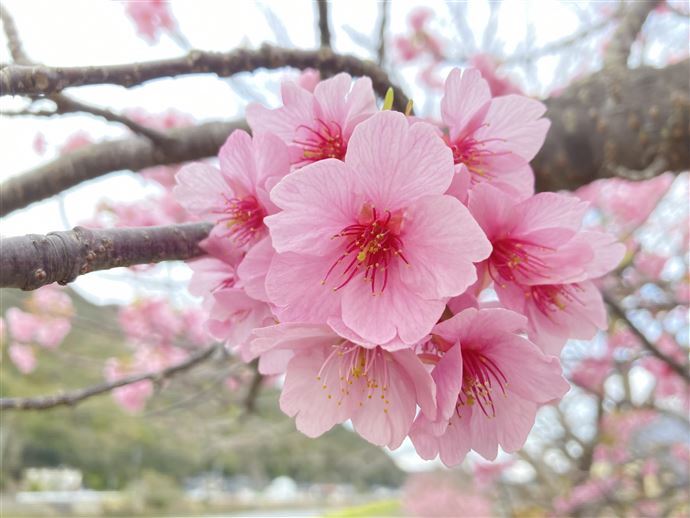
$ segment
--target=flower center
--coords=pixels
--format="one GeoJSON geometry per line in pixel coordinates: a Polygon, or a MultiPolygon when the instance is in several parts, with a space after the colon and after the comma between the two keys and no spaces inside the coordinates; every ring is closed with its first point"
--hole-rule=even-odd
{"type": "Polygon", "coordinates": [[[262,230],[265,213],[258,201],[253,195],[249,195],[243,198],[225,198],[226,205],[223,211],[223,215],[219,221],[224,223],[229,230],[222,235],[225,237],[231,237],[235,243],[241,246],[246,244],[253,240],[257,233],[262,230]]]}
{"type": "MultiPolygon", "coordinates": [[[[504,141],[504,139],[494,138],[479,140],[474,137],[472,133],[451,143],[448,135],[444,136],[444,140],[453,153],[454,164],[464,164],[471,173],[471,181],[476,184],[483,179],[491,179],[495,177],[485,166],[486,158],[501,155],[508,154],[508,152],[499,152],[490,149],[486,149],[486,145],[491,142],[500,141],[504,141]]],[[[480,125],[478,129],[485,125],[480,125]]]]}
{"type": "Polygon", "coordinates": [[[394,213],[386,210],[381,216],[374,207],[366,203],[361,210],[357,222],[344,228],[340,233],[335,235],[333,239],[342,238],[346,241],[344,252],[333,264],[322,281],[324,285],[331,273],[338,268],[343,281],[334,288],[334,292],[346,285],[356,276],[362,273],[364,280],[370,282],[372,294],[376,296],[377,288],[381,294],[387,285],[388,277],[388,271],[395,257],[400,257],[406,264],[410,264],[402,253],[402,241],[399,235],[403,218],[401,210],[394,213]]]}
{"type": "Polygon", "coordinates": [[[494,402],[494,390],[497,386],[505,397],[506,393],[507,378],[498,365],[488,357],[478,352],[471,350],[463,350],[462,354],[463,366],[463,382],[456,409],[459,417],[460,415],[461,407],[466,405],[471,406],[476,403],[487,417],[496,417],[496,412],[494,402]]]}
{"type": "Polygon", "coordinates": [[[301,136],[292,141],[303,149],[303,159],[298,163],[303,164],[315,162],[327,158],[343,159],[347,149],[347,145],[343,136],[341,127],[335,122],[327,123],[320,119],[316,119],[316,127],[311,127],[304,125],[299,126],[297,130],[301,130],[301,136]]]}
{"type": "Polygon", "coordinates": [[[553,313],[565,310],[568,305],[575,302],[584,305],[578,293],[584,290],[576,283],[571,284],[545,285],[529,286],[525,292],[525,296],[532,298],[537,308],[545,315],[550,318],[553,313]]]}
{"type": "Polygon", "coordinates": [[[539,277],[546,278],[549,270],[548,265],[539,256],[539,252],[545,252],[552,251],[552,249],[519,239],[511,238],[503,238],[493,243],[493,250],[489,260],[489,274],[494,281],[501,285],[503,280],[514,282],[519,281],[518,276],[525,277],[539,277]]]}
{"type": "Polygon", "coordinates": [[[386,394],[389,387],[388,359],[385,351],[378,347],[372,349],[364,348],[346,341],[341,344],[333,346],[333,350],[324,362],[316,377],[317,381],[321,382],[321,389],[326,392],[327,400],[336,400],[339,407],[343,400],[353,395],[360,398],[359,404],[360,408],[366,401],[374,398],[376,391],[380,391],[379,399],[383,401],[384,413],[388,412],[389,401],[386,394]],[[328,381],[338,379],[337,387],[329,386],[328,381]],[[333,390],[338,391],[335,396],[333,390]]]}

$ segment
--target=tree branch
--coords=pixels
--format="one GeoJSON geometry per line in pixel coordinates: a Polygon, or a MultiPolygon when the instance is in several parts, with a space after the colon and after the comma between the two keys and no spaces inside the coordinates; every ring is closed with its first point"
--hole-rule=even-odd
{"type": "Polygon", "coordinates": [[[185,361],[159,371],[125,377],[115,381],[98,384],[90,387],[56,395],[24,398],[0,398],[0,410],[41,410],[53,408],[59,406],[72,406],[84,400],[113,390],[124,386],[147,380],[160,381],[192,368],[210,358],[217,349],[218,345],[214,345],[188,357],[185,361]]]}
{"type": "Polygon", "coordinates": [[[597,179],[621,176],[634,176],[629,171],[640,171],[639,177],[652,170],[658,174],[660,170],[654,165],[665,159],[665,170],[678,172],[690,169],[690,148],[686,145],[690,138],[690,93],[686,84],[690,73],[690,60],[685,60],[662,69],[643,67],[626,71],[614,79],[606,72],[599,72],[572,84],[558,97],[548,99],[546,116],[552,121],[544,146],[532,162],[536,177],[536,188],[540,191],[573,190],[597,179]],[[614,103],[611,99],[612,93],[617,97],[614,103]]]}
{"type": "Polygon", "coordinates": [[[111,122],[115,122],[125,126],[135,133],[143,136],[160,146],[171,145],[172,141],[166,134],[155,129],[147,127],[127,117],[99,107],[89,105],[71,98],[61,93],[50,95],[51,100],[56,103],[56,114],[74,113],[77,112],[88,113],[104,119],[111,122]]]}
{"type": "Polygon", "coordinates": [[[688,384],[690,384],[690,373],[687,366],[682,365],[673,358],[667,355],[661,351],[644,335],[640,329],[636,327],[628,317],[623,308],[611,297],[604,292],[603,297],[606,303],[610,308],[615,316],[623,321],[627,326],[639,340],[642,346],[654,356],[668,365],[675,372],[688,384]]]}
{"type": "Polygon", "coordinates": [[[331,49],[331,34],[329,25],[328,0],[317,0],[318,12],[318,25],[320,36],[320,47],[331,49]]]}
{"type": "Polygon", "coordinates": [[[4,6],[0,5],[0,19],[2,22],[4,31],[6,35],[11,57],[16,64],[30,64],[31,62],[24,50],[16,26],[12,17],[4,6]]]}
{"type": "Polygon", "coordinates": [[[378,38],[379,42],[377,50],[377,62],[381,67],[385,58],[386,44],[386,29],[388,21],[388,15],[390,4],[390,0],[384,0],[380,2],[380,19],[378,31],[378,38]]]}
{"type": "Polygon", "coordinates": [[[623,13],[618,26],[612,37],[606,49],[604,56],[604,68],[610,70],[619,69],[623,69],[627,68],[627,63],[630,53],[631,47],[634,42],[650,12],[660,4],[661,0],[635,0],[627,3],[623,9],[623,13]]]}
{"type": "Polygon", "coordinates": [[[0,271],[0,286],[32,290],[54,282],[65,284],[71,282],[79,275],[94,271],[138,264],[154,263],[170,260],[185,260],[204,254],[197,244],[207,236],[212,227],[211,223],[186,223],[186,224],[152,227],[104,229],[89,229],[77,227],[70,231],[53,232],[46,235],[30,235],[0,239],[0,249],[2,253],[2,267],[0,271]]]}
{"type": "Polygon", "coordinates": [[[146,62],[118,65],[82,67],[59,67],[12,65],[0,69],[0,95],[49,95],[70,87],[98,84],[111,84],[129,87],[141,84],[156,78],[205,73],[213,73],[221,77],[228,77],[237,73],[257,70],[262,68],[273,69],[292,67],[300,69],[316,68],[326,75],[333,75],[339,72],[347,72],[355,76],[367,76],[371,78],[375,90],[382,98],[389,87],[393,87],[395,94],[394,108],[402,112],[405,108],[409,99],[400,88],[392,84],[386,72],[373,62],[362,60],[354,56],[336,54],[328,49],[312,50],[284,49],[264,44],[259,50],[239,49],[224,53],[194,50],[182,57],[146,62]]]}
{"type": "Polygon", "coordinates": [[[29,204],[56,194],[85,181],[113,172],[123,170],[137,171],[151,166],[173,164],[200,159],[217,155],[219,149],[234,129],[248,129],[244,122],[210,122],[191,127],[174,129],[164,133],[169,144],[157,147],[153,142],[141,137],[131,137],[99,143],[87,146],[65,154],[53,161],[18,176],[11,177],[0,185],[0,215],[5,215],[29,204]]]}

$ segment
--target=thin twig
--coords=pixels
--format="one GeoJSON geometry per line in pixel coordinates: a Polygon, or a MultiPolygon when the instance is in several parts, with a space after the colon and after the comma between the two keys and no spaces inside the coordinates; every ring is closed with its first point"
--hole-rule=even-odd
{"type": "Polygon", "coordinates": [[[320,37],[320,47],[329,49],[332,47],[331,40],[331,34],[329,24],[329,15],[328,11],[329,9],[328,0],[317,0],[318,14],[318,25],[320,37]]]}
{"type": "Polygon", "coordinates": [[[636,0],[628,2],[625,6],[623,13],[618,26],[609,43],[604,54],[604,68],[610,71],[623,69],[627,68],[627,63],[631,48],[650,12],[660,4],[661,0],[636,0]]]}
{"type": "Polygon", "coordinates": [[[378,37],[379,43],[377,51],[377,62],[381,67],[385,59],[386,45],[386,30],[388,22],[388,14],[390,6],[390,0],[383,0],[380,4],[380,16],[378,32],[378,37]]]}
{"type": "Polygon", "coordinates": [[[59,114],[80,112],[87,113],[100,117],[108,121],[118,123],[125,126],[135,133],[142,135],[158,145],[162,145],[171,144],[171,139],[164,133],[152,128],[147,127],[125,116],[117,114],[109,110],[89,105],[71,98],[63,94],[58,93],[50,96],[50,99],[56,103],[57,111],[59,114]]]}
{"type": "Polygon", "coordinates": [[[16,64],[30,64],[31,62],[24,50],[24,49],[13,19],[5,7],[0,4],[0,19],[2,20],[3,28],[7,38],[11,57],[16,64]]]}
{"type": "Polygon", "coordinates": [[[690,373],[687,365],[682,365],[673,358],[660,351],[629,318],[622,307],[610,296],[604,292],[603,297],[606,303],[610,308],[615,316],[624,322],[639,340],[642,346],[654,356],[665,363],[675,372],[688,384],[690,384],[690,373]]]}
{"type": "Polygon", "coordinates": [[[212,356],[217,349],[216,344],[190,356],[184,361],[163,370],[125,377],[115,381],[98,384],[90,387],[57,395],[21,398],[0,398],[0,410],[42,410],[62,406],[72,406],[84,400],[113,390],[124,386],[147,380],[158,382],[187,370],[203,362],[212,356]]]}

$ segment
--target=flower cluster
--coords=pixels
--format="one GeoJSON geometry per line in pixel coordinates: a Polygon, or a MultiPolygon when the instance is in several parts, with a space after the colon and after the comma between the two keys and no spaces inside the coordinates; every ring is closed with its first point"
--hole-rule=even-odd
{"type": "MultiPolygon", "coordinates": [[[[8,308],[5,315],[5,320],[0,319],[3,328],[7,325],[10,341],[8,356],[17,369],[23,374],[27,374],[33,371],[37,365],[35,350],[35,345],[51,350],[55,349],[60,346],[66,336],[71,330],[74,311],[72,300],[65,290],[54,286],[46,286],[33,292],[24,303],[24,309],[13,307],[8,308]]],[[[0,342],[4,334],[4,328],[0,333],[0,342]]]]}
{"type": "Polygon", "coordinates": [[[500,447],[512,453],[523,445],[540,407],[560,399],[568,390],[557,355],[568,338],[590,338],[607,324],[604,306],[594,280],[618,265],[625,249],[606,234],[580,228],[587,204],[572,196],[533,192],[534,177],[529,163],[543,143],[549,125],[540,102],[517,95],[494,97],[478,70],[454,70],[449,74],[441,104],[442,126],[377,107],[370,79],[339,74],[308,89],[293,81],[282,84],[283,106],[273,109],[251,104],[246,114],[254,135],[235,130],[220,151],[218,168],[204,164],[186,165],[177,175],[176,198],[188,212],[216,223],[208,239],[202,245],[209,255],[190,264],[194,271],[189,290],[204,299],[210,334],[232,347],[247,361],[258,358],[261,373],[286,375],[279,404],[303,433],[314,437],[349,419],[358,433],[373,444],[396,448],[409,436],[423,459],[439,456],[446,465],[458,464],[471,449],[492,460],[500,447]]]}
{"type": "MultiPolygon", "coordinates": [[[[135,302],[131,305],[123,307],[119,313],[119,322],[129,346],[133,350],[132,359],[108,358],[104,370],[106,381],[112,382],[128,376],[159,371],[184,361],[192,351],[210,343],[210,338],[204,327],[205,314],[197,308],[175,309],[166,300],[153,298],[135,302]]],[[[133,413],[141,411],[154,390],[153,383],[147,379],[115,389],[112,393],[114,399],[124,409],[133,413]]]]}

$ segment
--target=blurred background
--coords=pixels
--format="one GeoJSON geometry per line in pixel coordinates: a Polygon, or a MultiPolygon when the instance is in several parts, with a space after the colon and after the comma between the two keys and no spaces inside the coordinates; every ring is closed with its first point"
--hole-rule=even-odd
{"type": "MultiPolygon", "coordinates": [[[[1,397],[30,397],[81,391],[79,404],[42,410],[3,411],[0,426],[0,506],[4,516],[118,515],[377,516],[689,516],[690,431],[688,386],[689,214],[688,174],[667,172],[637,183],[613,178],[578,187],[575,194],[592,203],[585,224],[615,233],[629,249],[621,267],[599,283],[610,309],[610,329],[589,342],[571,341],[561,356],[572,389],[557,407],[543,407],[524,450],[489,463],[472,455],[456,470],[419,459],[408,441],[395,453],[369,445],[344,424],[315,440],[301,435],[276,404],[281,380],[264,378],[231,356],[195,363],[182,372],[99,392],[99,387],[127,376],[165,370],[198,355],[213,345],[203,329],[204,312],[185,287],[192,271],[182,263],[116,269],[82,276],[67,288],[49,286],[30,293],[0,290],[1,397]]],[[[557,97],[572,83],[603,68],[603,56],[630,2],[560,2],[548,0],[373,2],[337,0],[328,4],[333,50],[378,62],[414,101],[416,115],[437,119],[443,82],[452,66],[480,68],[496,95],[517,92],[543,99],[557,97]]],[[[2,5],[12,15],[28,56],[36,62],[59,66],[127,63],[179,56],[193,48],[222,51],[271,43],[279,46],[311,49],[319,46],[317,6],[309,1],[219,1],[3,0],[2,5]]],[[[131,89],[105,85],[81,87],[70,93],[76,100],[122,114],[148,127],[165,130],[211,120],[240,120],[249,101],[278,106],[280,81],[299,78],[298,70],[241,72],[228,79],[204,74],[152,81],[131,89]]],[[[139,172],[123,171],[93,180],[2,218],[0,232],[4,236],[68,229],[78,224],[97,227],[157,225],[189,220],[169,194],[178,166],[160,166],[139,172]]],[[[0,99],[0,179],[6,179],[90,144],[131,135],[127,128],[86,113],[64,113],[51,101],[5,96],[0,99]]],[[[664,67],[689,58],[690,5],[685,1],[661,1],[651,10],[630,48],[629,67],[664,67]]],[[[0,63],[12,61],[2,34],[0,63]]]]}

